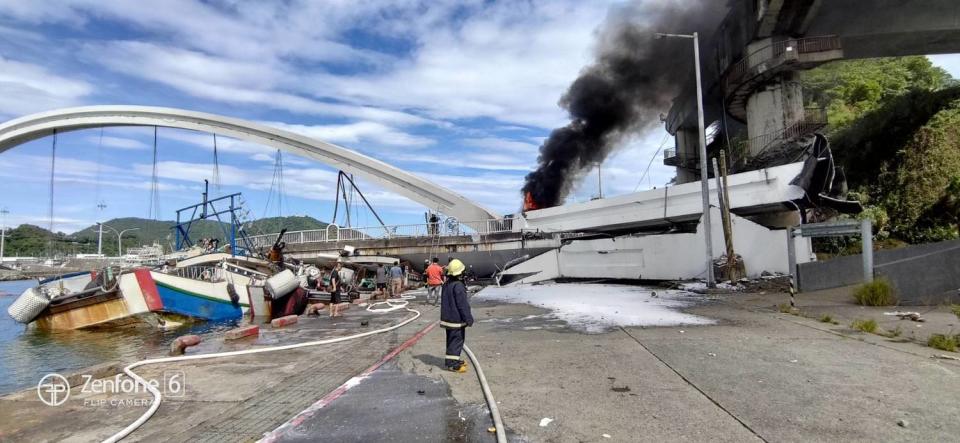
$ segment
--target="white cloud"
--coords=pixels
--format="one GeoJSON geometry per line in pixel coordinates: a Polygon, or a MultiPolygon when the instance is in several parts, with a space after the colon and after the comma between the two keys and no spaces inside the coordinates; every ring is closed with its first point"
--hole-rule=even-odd
{"type": "Polygon", "coordinates": [[[416,39],[419,44],[411,59],[397,64],[391,69],[370,74],[344,76],[318,75],[317,80],[304,85],[323,85],[309,92],[322,97],[346,97],[365,103],[421,109],[435,118],[459,118],[488,117],[502,121],[550,128],[566,123],[565,113],[557,105],[559,98],[580,70],[591,58],[592,32],[606,15],[606,4],[595,2],[570,3],[562,2],[497,2],[484,4],[463,21],[422,28],[416,39]]]}
{"type": "Polygon", "coordinates": [[[274,110],[290,111],[303,114],[341,117],[401,124],[428,124],[430,120],[405,112],[360,105],[319,101],[284,91],[278,84],[300,82],[289,79],[293,75],[284,73],[286,66],[280,62],[236,60],[204,53],[140,41],[115,41],[106,43],[89,43],[84,46],[83,52],[88,60],[102,64],[112,70],[169,86],[196,97],[223,102],[265,106],[274,110]]]}
{"type": "Polygon", "coordinates": [[[86,138],[86,141],[93,145],[100,144],[105,147],[126,150],[145,150],[151,148],[145,143],[135,139],[121,137],[109,136],[104,135],[102,138],[98,136],[91,136],[86,138]]]}
{"type": "Polygon", "coordinates": [[[32,64],[15,61],[0,55],[0,115],[17,116],[54,108],[76,105],[81,99],[92,92],[92,86],[84,81],[69,78],[49,72],[45,67],[32,64]]]}
{"type": "Polygon", "coordinates": [[[422,147],[435,143],[432,139],[406,133],[380,123],[366,121],[339,125],[308,125],[288,124],[280,122],[263,122],[263,124],[303,135],[319,140],[334,143],[353,144],[368,141],[385,145],[407,147],[422,147]]]}
{"type": "Polygon", "coordinates": [[[463,143],[468,146],[486,149],[492,149],[509,152],[524,153],[536,152],[538,149],[538,145],[517,140],[494,137],[486,137],[482,138],[474,138],[464,139],[463,143]]]}
{"type": "Polygon", "coordinates": [[[131,24],[152,38],[148,41],[111,41],[85,45],[89,61],[101,63],[113,70],[171,86],[192,95],[221,102],[255,104],[306,114],[331,115],[396,124],[427,124],[420,112],[438,119],[487,117],[505,122],[551,128],[566,122],[565,114],[555,103],[591,56],[592,33],[605,16],[610,1],[597,2],[429,1],[404,0],[389,2],[206,3],[171,0],[161,8],[149,3],[114,0],[66,0],[62,1],[0,6],[0,14],[35,23],[63,23],[82,28],[88,20],[107,18],[131,24]],[[410,50],[399,53],[349,44],[345,34],[358,29],[410,50]],[[351,66],[345,73],[336,66],[351,66]],[[318,101],[307,96],[333,100],[318,101]]]}

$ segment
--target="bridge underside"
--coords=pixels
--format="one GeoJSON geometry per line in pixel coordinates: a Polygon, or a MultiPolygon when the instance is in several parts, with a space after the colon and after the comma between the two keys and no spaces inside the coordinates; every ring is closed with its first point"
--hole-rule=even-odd
{"type": "MultiPolygon", "coordinates": [[[[731,138],[744,130],[728,123],[735,120],[746,124],[744,142],[730,148],[738,158],[732,160],[748,163],[769,148],[774,149],[788,144],[826,124],[822,109],[804,109],[803,92],[797,85],[796,73],[833,60],[952,53],[960,53],[960,3],[955,0],[881,0],[859,1],[797,0],[735,0],[730,2],[730,11],[711,38],[704,42],[705,60],[717,60],[719,63],[706,63],[704,72],[705,108],[708,123],[726,114],[731,138]]],[[[664,162],[676,166],[678,183],[697,180],[696,166],[699,158],[695,137],[690,136],[697,128],[695,91],[692,85],[675,99],[666,121],[667,130],[676,136],[676,156],[664,162]]]]}

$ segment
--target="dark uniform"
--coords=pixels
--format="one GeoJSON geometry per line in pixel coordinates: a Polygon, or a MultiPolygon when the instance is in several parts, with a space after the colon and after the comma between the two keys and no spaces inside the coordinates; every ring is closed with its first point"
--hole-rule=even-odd
{"type": "Polygon", "coordinates": [[[335,268],[331,271],[330,278],[330,284],[332,288],[330,295],[332,304],[337,304],[341,303],[341,288],[342,284],[340,275],[337,269],[335,268]]]}
{"type": "Polygon", "coordinates": [[[464,363],[461,355],[465,340],[465,328],[473,325],[474,321],[469,304],[465,284],[457,277],[448,276],[448,280],[444,283],[441,295],[441,309],[440,326],[446,329],[446,349],[445,364],[447,369],[458,370],[464,363]]]}

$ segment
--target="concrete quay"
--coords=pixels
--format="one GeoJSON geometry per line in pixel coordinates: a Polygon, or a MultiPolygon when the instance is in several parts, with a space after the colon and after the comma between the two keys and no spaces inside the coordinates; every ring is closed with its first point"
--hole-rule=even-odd
{"type": "MultiPolygon", "coordinates": [[[[538,306],[473,298],[475,326],[467,330],[467,343],[478,356],[499,405],[511,441],[950,441],[960,434],[960,396],[955,388],[960,380],[960,361],[933,357],[960,355],[923,346],[928,333],[956,331],[960,322],[946,307],[909,308],[923,312],[924,324],[882,315],[897,309],[854,306],[845,289],[798,295],[799,312],[783,314],[777,306],[789,302],[784,293],[691,294],[683,312],[714,320],[714,324],[694,326],[621,326],[589,334],[538,306]],[[877,318],[882,330],[903,329],[893,338],[851,330],[853,319],[877,318]],[[837,324],[817,320],[827,313],[837,324]]],[[[423,312],[423,318],[394,332],[341,344],[228,359],[178,363],[141,369],[137,372],[158,378],[164,371],[182,370],[187,383],[184,397],[166,397],[156,416],[130,437],[130,441],[253,441],[296,416],[303,418],[271,435],[273,441],[353,441],[376,442],[439,441],[494,442],[490,419],[472,366],[465,375],[443,371],[444,331],[435,327],[411,346],[307,416],[303,412],[437,319],[438,311],[416,299],[410,306],[423,312]]],[[[66,405],[54,408],[41,403],[33,389],[0,398],[0,441],[87,441],[103,439],[138,417],[144,407],[89,406],[108,397],[74,392],[66,405]]],[[[303,341],[350,334],[402,321],[405,311],[375,316],[355,307],[342,319],[301,317],[298,323],[279,329],[264,328],[257,341],[221,342],[207,340],[187,354],[303,341]]],[[[123,398],[149,399],[148,394],[123,398]]]]}

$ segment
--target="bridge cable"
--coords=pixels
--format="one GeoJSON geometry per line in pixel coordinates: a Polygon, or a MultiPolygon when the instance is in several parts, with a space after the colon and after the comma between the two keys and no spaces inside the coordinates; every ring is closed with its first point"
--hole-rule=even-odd
{"type": "Polygon", "coordinates": [[[160,201],[159,192],[158,169],[158,127],[154,125],[153,150],[152,175],[150,203],[150,208],[148,212],[148,218],[159,220],[160,214],[160,201]]]}
{"type": "Polygon", "coordinates": [[[97,164],[95,181],[95,206],[98,211],[94,213],[98,221],[102,211],[106,203],[101,200],[102,161],[102,144],[104,128],[100,127],[98,144],[97,148],[96,163],[97,164]]]}
{"type": "Polygon", "coordinates": [[[218,150],[217,139],[217,134],[213,132],[213,168],[212,179],[215,188],[219,194],[221,190],[221,182],[219,166],[218,150]]]}
{"type": "Polygon", "coordinates": [[[341,177],[342,171],[339,172],[337,179],[336,187],[335,192],[335,205],[334,209],[333,214],[330,220],[330,223],[337,224],[337,216],[338,214],[340,197],[339,197],[342,181],[341,177]]]}
{"type": "Polygon", "coordinates": [[[274,190],[277,189],[277,199],[276,201],[279,227],[282,231],[283,223],[281,219],[282,215],[283,181],[283,169],[282,154],[280,149],[277,149],[275,157],[275,161],[273,174],[269,191],[268,192],[267,201],[263,213],[263,217],[267,217],[269,213],[270,208],[273,198],[274,190]]]}
{"type": "Polygon", "coordinates": [[[51,235],[48,243],[48,253],[51,257],[53,255],[54,227],[54,207],[55,185],[55,165],[57,141],[57,130],[55,127],[53,131],[51,157],[50,181],[49,192],[49,216],[48,224],[51,235]]]}

